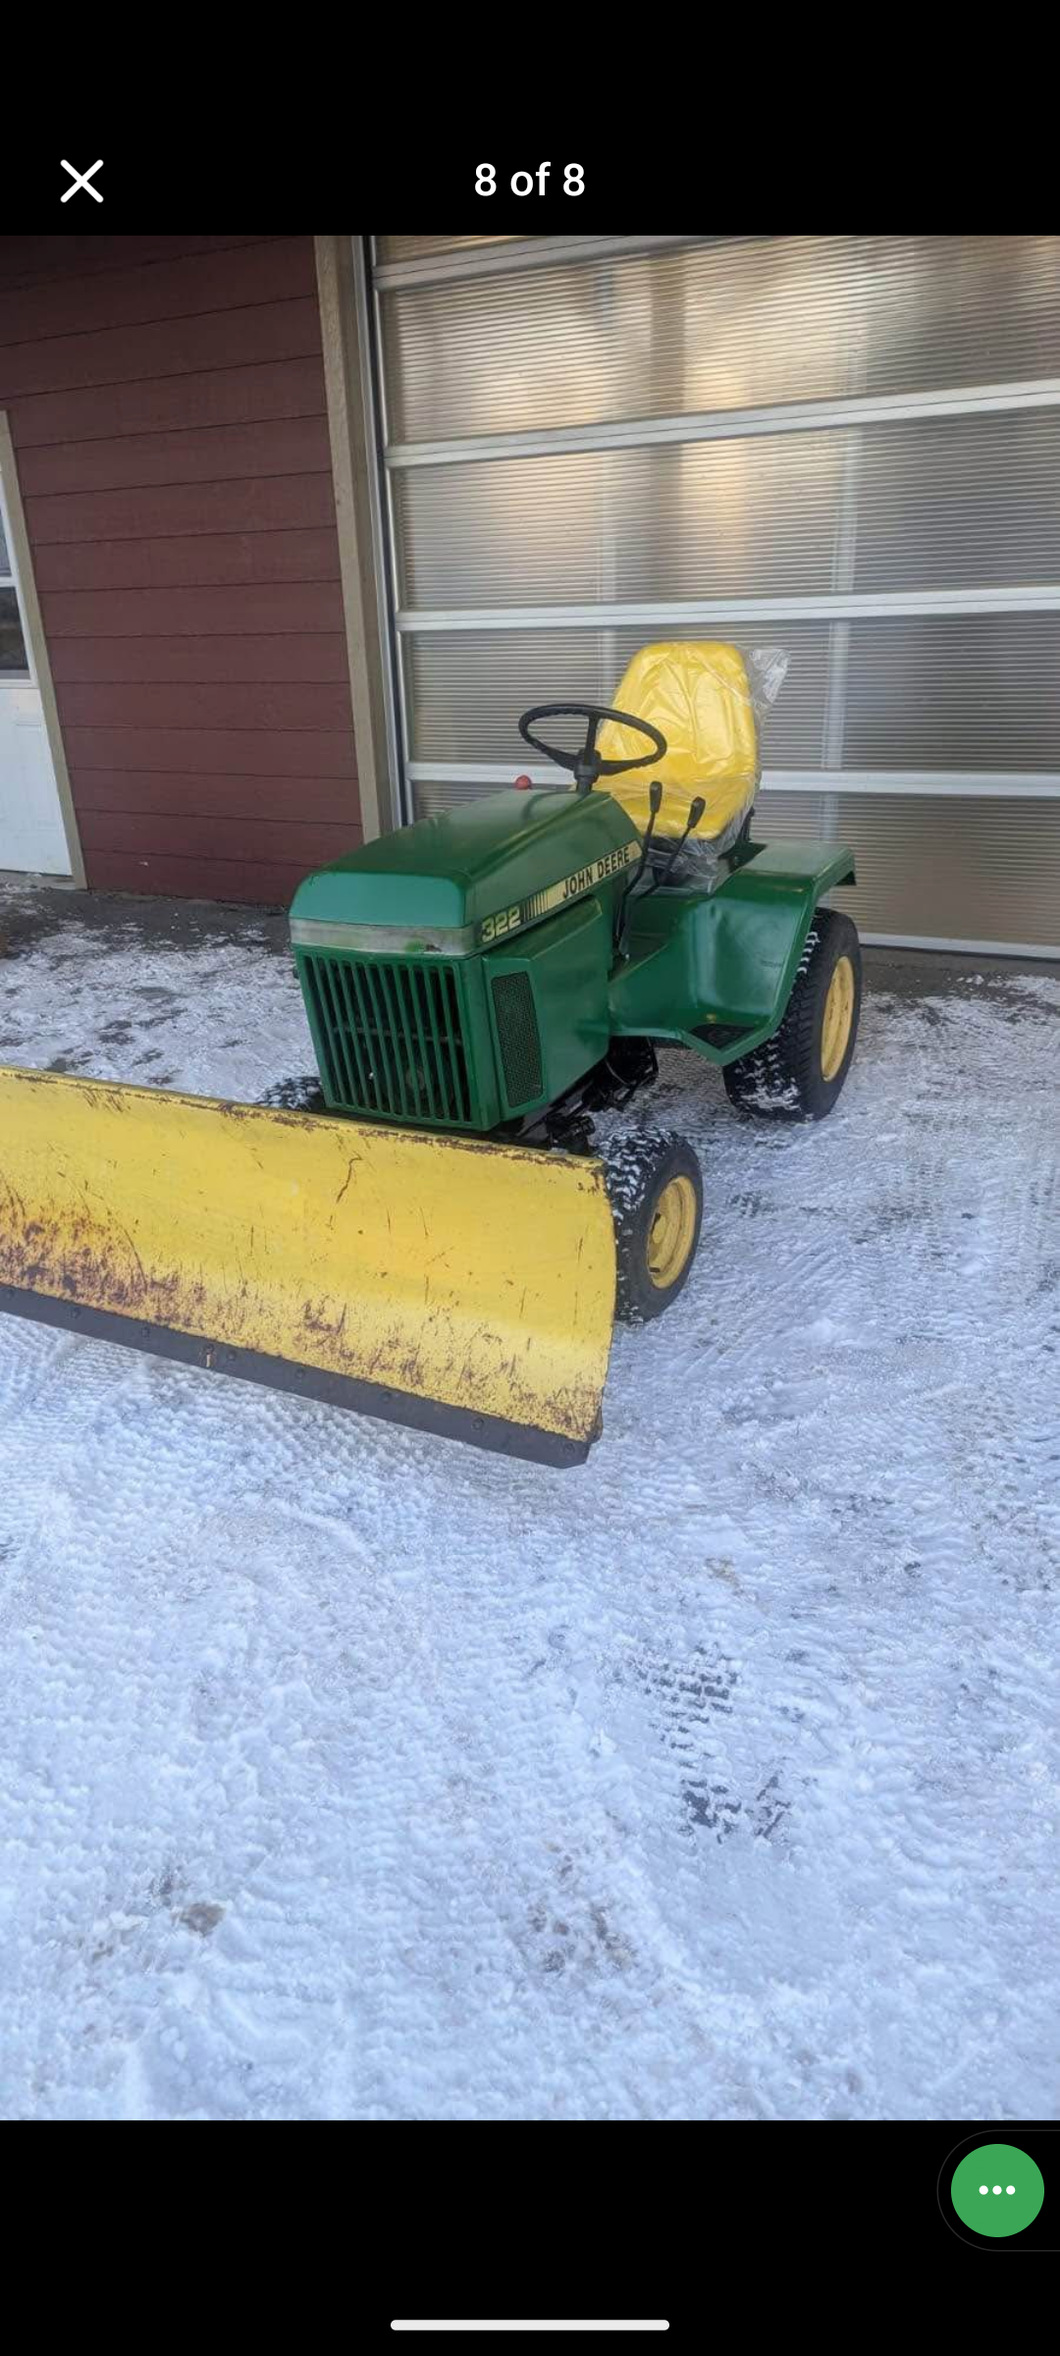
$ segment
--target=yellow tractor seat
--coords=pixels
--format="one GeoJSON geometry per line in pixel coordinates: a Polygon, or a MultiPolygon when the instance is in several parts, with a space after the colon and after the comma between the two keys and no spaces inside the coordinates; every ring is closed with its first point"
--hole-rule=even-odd
{"type": "MultiPolygon", "coordinates": [[[[693,833],[711,839],[724,835],[753,801],[759,775],[756,721],[745,662],[738,648],[725,642],[663,642],[643,647],[632,659],[614,695],[614,707],[653,724],[667,740],[667,754],[656,763],[619,777],[601,778],[597,789],[609,791],[643,833],[649,818],[649,786],[655,778],[663,784],[663,798],[654,829],[655,838],[684,833],[693,799],[703,797],[706,809],[693,833]]],[[[596,747],[604,759],[632,759],[644,753],[644,739],[614,721],[602,723],[596,747]]]]}

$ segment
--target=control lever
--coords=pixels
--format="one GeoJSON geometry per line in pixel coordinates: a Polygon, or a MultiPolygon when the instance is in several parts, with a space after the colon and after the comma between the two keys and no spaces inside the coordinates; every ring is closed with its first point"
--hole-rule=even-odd
{"type": "Polygon", "coordinates": [[[660,780],[654,780],[649,787],[649,816],[644,835],[639,859],[621,902],[615,940],[615,952],[618,957],[624,957],[628,954],[625,943],[628,910],[633,893],[643,874],[648,858],[655,824],[662,802],[663,788],[660,780]]]}
{"type": "Polygon", "coordinates": [[[697,827],[706,807],[705,798],[696,797],[690,806],[688,821],[684,832],[676,841],[667,861],[657,872],[650,889],[654,891],[665,886],[680,854],[686,843],[691,832],[697,827]]]}

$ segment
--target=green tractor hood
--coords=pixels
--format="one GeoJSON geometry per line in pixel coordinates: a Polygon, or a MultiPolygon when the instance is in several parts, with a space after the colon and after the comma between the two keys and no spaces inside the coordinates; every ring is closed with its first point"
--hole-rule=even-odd
{"type": "Polygon", "coordinates": [[[415,949],[466,952],[525,926],[627,870],[639,857],[639,839],[632,821],[606,791],[583,795],[511,788],[423,820],[366,845],[303,880],[290,908],[292,942],[305,947],[377,946],[392,952],[415,949]],[[361,927],[373,930],[374,944],[360,941],[361,927]]]}

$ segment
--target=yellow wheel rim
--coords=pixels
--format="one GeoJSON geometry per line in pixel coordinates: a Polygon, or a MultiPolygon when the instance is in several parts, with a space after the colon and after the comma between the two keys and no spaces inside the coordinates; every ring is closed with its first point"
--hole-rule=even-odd
{"type": "Polygon", "coordinates": [[[840,1069],[848,1047],[853,1022],[855,995],[854,972],[850,957],[845,955],[838,960],[833,972],[825,1001],[821,1039],[821,1067],[823,1079],[827,1082],[832,1080],[840,1069]]]}
{"type": "Polygon", "coordinates": [[[691,1254],[696,1222],[696,1194],[691,1180],[685,1176],[678,1176],[669,1181],[660,1194],[649,1234],[647,1255],[648,1271],[654,1285],[661,1289],[669,1288],[683,1271],[691,1254]]]}

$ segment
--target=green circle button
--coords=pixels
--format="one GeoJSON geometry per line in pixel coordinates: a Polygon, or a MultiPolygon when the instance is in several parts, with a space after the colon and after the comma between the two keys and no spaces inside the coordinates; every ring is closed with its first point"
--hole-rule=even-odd
{"type": "Polygon", "coordinates": [[[953,2175],[950,2188],[953,2207],[965,2225],[987,2238],[1010,2237],[1023,2231],[1034,2221],[1043,2205],[1045,2189],[1043,2176],[1033,2159],[1017,2147],[1004,2143],[982,2145],[963,2156],[953,2175]]]}

